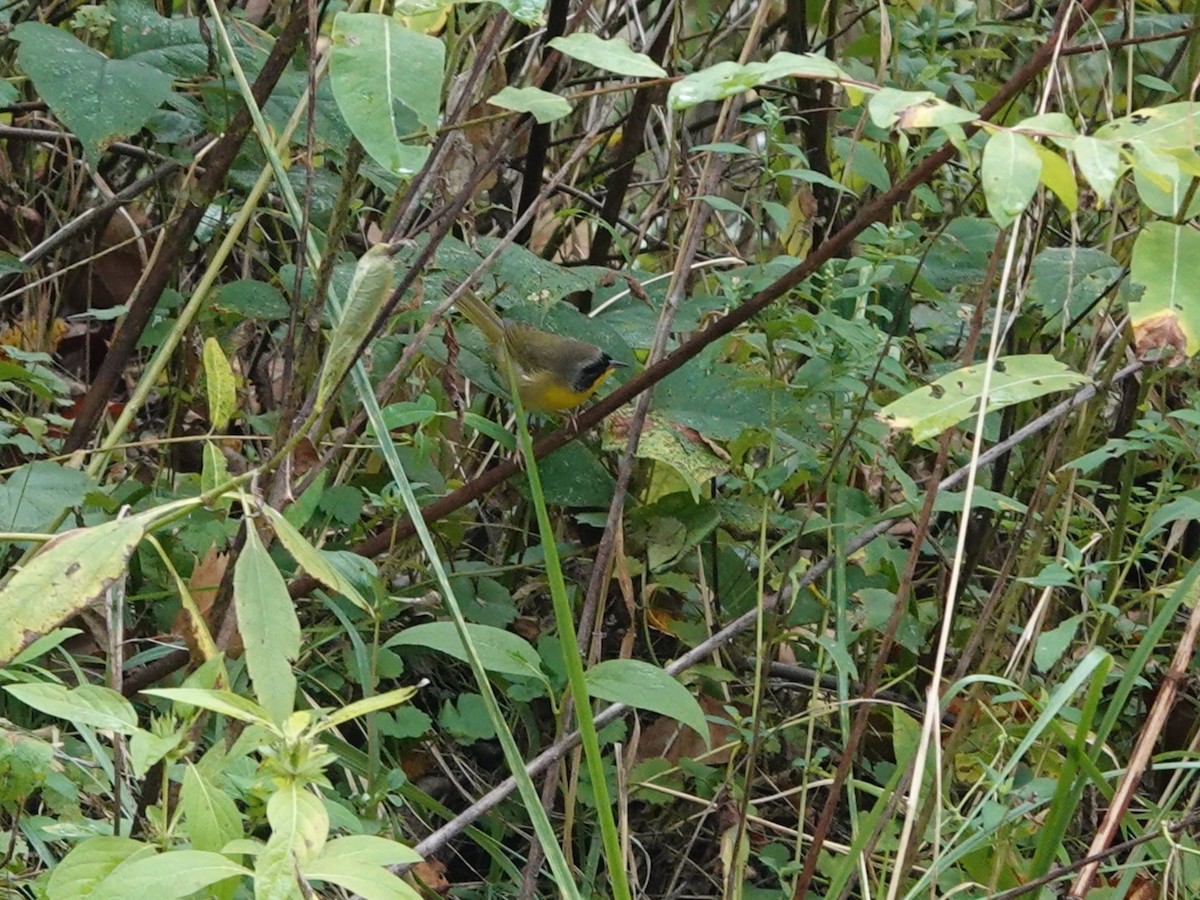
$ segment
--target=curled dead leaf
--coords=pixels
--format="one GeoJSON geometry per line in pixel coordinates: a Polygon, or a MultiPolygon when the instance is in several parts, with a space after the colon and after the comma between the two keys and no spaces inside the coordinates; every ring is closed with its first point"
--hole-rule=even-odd
{"type": "Polygon", "coordinates": [[[1143,358],[1157,351],[1171,351],[1161,353],[1160,358],[1164,365],[1173,367],[1181,364],[1187,360],[1187,338],[1180,327],[1177,313],[1165,311],[1151,316],[1138,322],[1133,325],[1135,344],[1138,356],[1143,358]]]}

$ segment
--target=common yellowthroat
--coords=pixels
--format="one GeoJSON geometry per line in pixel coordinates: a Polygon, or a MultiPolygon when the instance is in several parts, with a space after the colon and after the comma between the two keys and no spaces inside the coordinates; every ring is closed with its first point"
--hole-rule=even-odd
{"type": "Polygon", "coordinates": [[[615,369],[624,366],[598,347],[582,341],[546,332],[529,325],[501,318],[491,307],[473,295],[467,294],[456,301],[457,307],[482,333],[492,346],[502,374],[506,360],[513,366],[521,402],[526,409],[541,412],[559,412],[575,408],[592,395],[615,369]]]}

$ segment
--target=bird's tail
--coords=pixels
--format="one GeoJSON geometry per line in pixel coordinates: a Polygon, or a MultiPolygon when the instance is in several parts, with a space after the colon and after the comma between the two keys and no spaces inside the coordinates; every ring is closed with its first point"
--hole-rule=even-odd
{"type": "Polygon", "coordinates": [[[502,343],[504,335],[503,323],[501,319],[491,307],[472,293],[466,293],[456,301],[455,305],[462,314],[484,334],[485,338],[495,344],[502,343]]]}

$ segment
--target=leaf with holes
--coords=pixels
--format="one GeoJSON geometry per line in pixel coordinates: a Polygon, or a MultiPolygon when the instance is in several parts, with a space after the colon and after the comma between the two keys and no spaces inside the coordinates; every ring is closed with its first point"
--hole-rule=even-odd
{"type": "MultiPolygon", "coordinates": [[[[908,429],[917,442],[933,437],[976,414],[980,403],[986,366],[974,365],[954,371],[884,407],[876,415],[895,430],[908,429]]],[[[1017,355],[998,359],[991,379],[988,397],[989,412],[1051,393],[1073,389],[1088,383],[1088,379],[1048,355],[1017,355]]]]}

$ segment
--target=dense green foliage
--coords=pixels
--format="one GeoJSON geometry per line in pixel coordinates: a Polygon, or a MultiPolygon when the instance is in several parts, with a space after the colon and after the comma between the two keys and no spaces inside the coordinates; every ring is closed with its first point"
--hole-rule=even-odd
{"type": "Polygon", "coordinates": [[[1199,895],[1196,704],[1186,682],[1200,625],[1200,406],[1191,372],[1200,342],[1200,108],[1196,4],[1042,5],[662,2],[329,3],[111,0],[0,5],[0,390],[0,553],[0,815],[5,896],[38,897],[834,897],[1019,896],[1071,884],[1093,896],[1199,895]],[[468,289],[512,319],[596,345],[622,365],[591,404],[560,418],[525,415],[516,378],[452,305],[468,289]]]}

